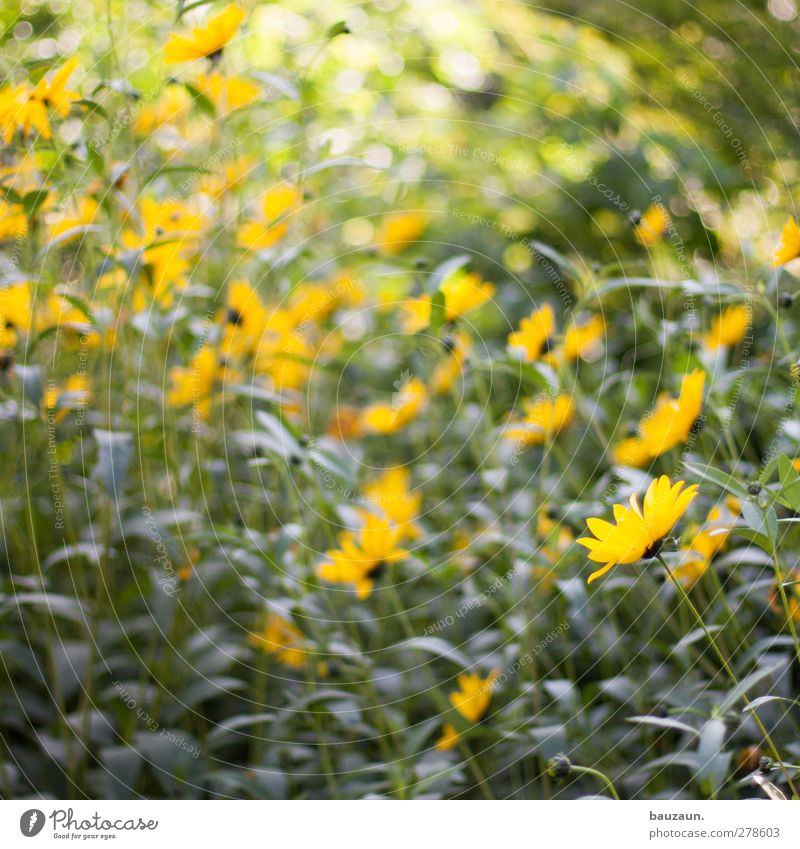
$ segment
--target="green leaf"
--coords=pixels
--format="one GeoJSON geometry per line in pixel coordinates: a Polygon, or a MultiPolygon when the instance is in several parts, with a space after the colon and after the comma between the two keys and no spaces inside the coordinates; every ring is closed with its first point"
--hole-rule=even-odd
{"type": "Polygon", "coordinates": [[[445,322],[446,317],[445,300],[445,293],[440,289],[431,297],[430,320],[430,332],[435,335],[438,334],[445,322]]]}
{"type": "Polygon", "coordinates": [[[635,716],[626,719],[626,721],[631,723],[648,725],[666,729],[674,730],[690,734],[694,737],[700,733],[691,726],[678,720],[666,717],[648,716],[635,716]]]}
{"type": "Polygon", "coordinates": [[[765,535],[748,528],[736,526],[731,529],[731,533],[748,540],[757,545],[765,551],[771,556],[774,556],[775,549],[770,539],[765,535]]]}
{"type": "Polygon", "coordinates": [[[748,493],[745,485],[729,473],[709,465],[702,465],[690,462],[687,462],[683,465],[687,472],[691,473],[694,477],[710,481],[725,490],[741,498],[746,498],[748,493]]]}
{"type": "Polygon", "coordinates": [[[796,512],[800,512],[800,476],[794,467],[791,460],[782,453],[778,458],[778,469],[780,484],[779,496],[783,504],[796,512]]]}
{"type": "Polygon", "coordinates": [[[49,193],[48,189],[36,189],[26,194],[22,199],[22,204],[27,215],[31,217],[35,216],[48,197],[49,193]]]}
{"type": "Polygon", "coordinates": [[[183,82],[185,87],[192,97],[194,105],[203,113],[212,118],[216,118],[216,110],[214,105],[211,100],[194,86],[187,82],[183,82]]]}
{"type": "Polygon", "coordinates": [[[763,668],[758,669],[739,682],[736,686],[732,688],[718,707],[718,713],[723,714],[732,709],[739,700],[746,697],[748,690],[763,680],[772,675],[784,666],[784,662],[763,668]]]}

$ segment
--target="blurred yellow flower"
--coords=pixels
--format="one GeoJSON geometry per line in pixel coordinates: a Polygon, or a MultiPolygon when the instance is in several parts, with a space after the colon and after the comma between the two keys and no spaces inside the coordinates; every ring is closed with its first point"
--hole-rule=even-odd
{"type": "Polygon", "coordinates": [[[555,329],[555,322],[553,310],[549,303],[533,311],[529,317],[523,318],[520,322],[519,329],[508,336],[508,348],[522,352],[525,360],[531,362],[540,358],[543,353],[547,351],[549,343],[555,329]]]}
{"type": "Polygon", "coordinates": [[[146,136],[162,127],[188,115],[191,103],[191,98],[188,92],[183,86],[175,84],[166,87],[155,102],[142,105],[137,114],[133,124],[134,132],[146,136]]]}
{"type": "Polygon", "coordinates": [[[422,234],[426,228],[428,219],[426,214],[418,212],[399,212],[386,215],[382,220],[375,238],[376,244],[381,251],[386,254],[394,254],[400,252],[412,242],[417,240],[422,234]]]}
{"type": "Polygon", "coordinates": [[[215,70],[211,72],[198,74],[195,84],[195,88],[213,103],[217,113],[224,115],[236,109],[254,102],[259,97],[259,90],[258,85],[234,75],[224,77],[219,71],[215,70]]]}
{"type": "Polygon", "coordinates": [[[327,551],[328,560],[319,564],[318,571],[320,578],[331,583],[353,584],[358,599],[365,599],[371,594],[375,581],[385,564],[396,562],[408,556],[408,552],[397,545],[401,537],[401,530],[392,524],[388,518],[364,513],[364,525],[357,536],[351,531],[342,532],[339,537],[339,549],[327,551]]]}
{"type": "Polygon", "coordinates": [[[723,506],[717,505],[710,510],[702,527],[695,527],[690,542],[681,549],[684,558],[672,571],[673,577],[687,588],[691,587],[706,571],[712,559],[726,544],[730,530],[734,525],[739,509],[738,499],[734,499],[723,506]]]}
{"type": "Polygon", "coordinates": [[[424,383],[417,376],[408,379],[400,386],[395,394],[391,403],[377,403],[369,406],[363,410],[361,419],[363,428],[369,432],[380,434],[389,434],[394,433],[406,426],[410,422],[425,408],[428,398],[424,383]]]}
{"type": "Polygon", "coordinates": [[[775,250],[773,258],[772,266],[775,267],[785,264],[800,256],[800,228],[795,218],[791,216],[786,221],[783,228],[780,242],[775,250]]]}
{"type": "Polygon", "coordinates": [[[733,347],[741,341],[747,331],[750,321],[750,310],[745,305],[734,305],[726,308],[712,320],[711,328],[705,337],[706,346],[711,350],[715,350],[721,347],[733,347]]]}
{"type": "Polygon", "coordinates": [[[612,450],[612,456],[615,463],[628,466],[637,467],[645,466],[652,458],[648,447],[638,435],[621,440],[612,450]]]}
{"type": "Polygon", "coordinates": [[[263,651],[276,656],[279,661],[289,667],[297,669],[302,668],[305,664],[308,649],[305,637],[299,629],[286,619],[273,611],[268,611],[263,628],[260,632],[249,634],[248,641],[251,645],[263,651]]]}
{"type": "Polygon", "coordinates": [[[596,352],[601,351],[606,329],[605,323],[601,315],[594,315],[586,321],[579,324],[572,320],[565,334],[563,343],[550,356],[556,361],[562,360],[568,362],[574,361],[580,358],[590,356],[596,352]]]}
{"type": "Polygon", "coordinates": [[[3,199],[0,199],[0,240],[17,238],[25,235],[27,231],[27,217],[22,206],[18,204],[10,203],[3,199]]]}
{"type": "Polygon", "coordinates": [[[200,420],[207,421],[210,415],[214,389],[217,383],[223,384],[227,381],[235,381],[238,376],[236,371],[220,361],[216,351],[208,345],[204,345],[195,353],[186,367],[176,366],[170,368],[168,374],[170,386],[167,396],[168,405],[179,407],[191,405],[200,420]]]}
{"type": "MultiPolygon", "coordinates": [[[[452,705],[467,722],[475,723],[485,714],[491,701],[493,688],[499,674],[499,670],[492,670],[485,679],[477,674],[461,673],[458,678],[459,690],[450,693],[449,697],[452,705]]],[[[451,723],[446,723],[443,728],[443,733],[435,747],[440,750],[447,750],[453,748],[462,737],[451,723]]]]}
{"type": "Polygon", "coordinates": [[[589,559],[605,566],[589,575],[588,584],[608,572],[614,565],[631,563],[643,559],[648,559],[657,555],[664,537],[670,532],[697,494],[697,484],[685,488],[682,480],[672,486],[668,477],[663,475],[650,483],[641,508],[635,494],[630,497],[630,508],[617,504],[613,508],[615,525],[599,518],[587,518],[588,529],[595,536],[579,538],[577,542],[589,550],[589,559]]]}
{"type": "Polygon", "coordinates": [[[563,429],[570,424],[573,418],[573,403],[571,397],[564,395],[559,395],[553,401],[545,396],[523,402],[523,408],[526,414],[523,419],[510,422],[504,429],[503,434],[505,439],[517,442],[523,445],[543,444],[555,437],[563,429]]]}
{"type": "Polygon", "coordinates": [[[451,340],[449,353],[443,362],[439,363],[434,370],[429,383],[430,391],[434,394],[442,394],[449,391],[458,379],[462,376],[466,359],[471,347],[471,342],[466,333],[460,332],[451,340]]]}
{"type": "Polygon", "coordinates": [[[234,4],[229,4],[222,12],[210,18],[204,26],[193,28],[190,35],[172,34],[164,49],[164,59],[169,64],[178,63],[207,57],[213,60],[219,57],[223,49],[236,34],[246,15],[245,11],[234,4]]]}
{"type": "Polygon", "coordinates": [[[45,389],[42,399],[42,407],[58,424],[69,412],[83,409],[89,404],[91,397],[91,382],[85,374],[74,374],[61,384],[61,386],[51,385],[45,389]]]}
{"type": "Polygon", "coordinates": [[[61,244],[65,244],[80,237],[80,232],[66,237],[63,236],[69,231],[79,227],[91,225],[99,208],[97,203],[92,197],[83,197],[76,200],[74,212],[63,212],[50,222],[48,236],[51,241],[59,236],[65,237],[61,244]]]}
{"type": "Polygon", "coordinates": [[[634,231],[639,241],[645,245],[651,245],[659,241],[666,231],[670,221],[669,216],[664,205],[660,202],[651,205],[639,219],[636,223],[634,231]]]}
{"type": "Polygon", "coordinates": [[[300,203],[300,194],[297,188],[288,184],[280,184],[266,191],[263,197],[260,217],[240,225],[237,236],[237,242],[242,248],[252,251],[264,250],[272,246],[286,235],[288,228],[288,216],[300,203]]]}
{"type": "MultiPolygon", "coordinates": [[[[445,320],[452,323],[481,306],[493,296],[495,289],[493,284],[482,281],[477,273],[458,273],[449,276],[441,285],[439,290],[444,294],[445,320]]],[[[418,299],[406,302],[402,307],[403,316],[401,320],[404,331],[410,333],[416,332],[425,328],[430,324],[431,296],[427,294],[418,299]]]]}
{"type": "Polygon", "coordinates": [[[21,129],[23,136],[28,137],[34,129],[45,139],[51,139],[52,133],[47,107],[51,108],[61,116],[66,117],[73,102],[79,98],[78,94],[66,87],[69,78],[77,66],[77,60],[73,57],[54,73],[49,81],[44,77],[31,89],[25,82],[15,87],[7,86],[0,89],[0,125],[5,143],[9,145],[16,129],[21,129]]]}
{"type": "Polygon", "coordinates": [[[705,374],[700,370],[696,370],[683,378],[680,395],[676,400],[663,393],[658,400],[654,408],[640,423],[640,438],[651,458],[659,456],[678,444],[687,441],[696,421],[701,414],[705,374]]]}
{"type": "Polygon", "coordinates": [[[421,493],[410,490],[410,473],[408,469],[399,467],[389,469],[379,478],[365,486],[363,492],[366,500],[395,524],[400,532],[400,538],[414,539],[420,537],[421,531],[415,521],[418,515],[421,501],[421,493]]]}

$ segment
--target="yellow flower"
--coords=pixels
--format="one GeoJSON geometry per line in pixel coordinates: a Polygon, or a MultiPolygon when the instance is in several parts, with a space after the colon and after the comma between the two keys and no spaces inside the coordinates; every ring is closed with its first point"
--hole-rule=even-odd
{"type": "Polygon", "coordinates": [[[670,219],[665,207],[659,202],[651,205],[639,219],[635,226],[635,233],[640,242],[646,245],[650,245],[660,240],[667,229],[670,219]]]}
{"type": "Polygon", "coordinates": [[[745,305],[735,305],[727,308],[713,319],[711,327],[705,338],[706,346],[711,350],[715,350],[721,347],[733,347],[741,341],[746,332],[750,322],[750,311],[745,305]]]}
{"type": "Polygon", "coordinates": [[[589,584],[608,572],[614,565],[632,563],[641,559],[648,559],[657,555],[664,537],[670,532],[697,494],[697,484],[685,488],[682,480],[672,486],[668,477],[664,475],[650,483],[641,508],[635,494],[630,497],[630,507],[615,504],[613,509],[615,525],[599,518],[587,518],[588,529],[595,536],[581,538],[576,541],[590,551],[589,560],[604,564],[602,568],[592,573],[587,580],[589,584]]]}
{"type": "Polygon", "coordinates": [[[91,399],[91,383],[85,374],[76,374],[71,376],[59,387],[52,385],[43,392],[42,403],[44,410],[54,417],[54,421],[58,423],[71,411],[85,409],[91,399]]]}
{"type": "Polygon", "coordinates": [[[400,252],[412,242],[417,240],[425,230],[428,218],[425,214],[417,212],[401,212],[389,214],[383,218],[376,237],[376,244],[384,254],[394,254],[400,252]]]}
{"type": "Polygon", "coordinates": [[[240,226],[237,236],[237,243],[246,250],[255,251],[265,250],[283,238],[288,230],[288,216],[299,204],[300,194],[296,187],[286,184],[279,184],[266,192],[263,198],[261,215],[255,220],[250,221],[240,226]]]}
{"type": "Polygon", "coordinates": [[[167,402],[173,406],[183,406],[192,405],[199,419],[206,421],[210,414],[213,389],[217,383],[223,383],[227,380],[237,380],[236,370],[229,369],[219,361],[216,351],[206,344],[195,353],[187,367],[176,366],[169,369],[169,379],[171,386],[167,396],[167,402]]]}
{"type": "Polygon", "coordinates": [[[503,435],[506,439],[518,442],[523,445],[542,444],[552,439],[563,429],[570,424],[573,418],[573,403],[571,397],[564,395],[559,395],[553,400],[543,396],[535,400],[528,400],[522,403],[526,413],[524,419],[512,421],[505,429],[503,435]]]}
{"type": "Polygon", "coordinates": [[[277,657],[279,661],[290,667],[297,669],[304,666],[307,653],[307,644],[302,632],[286,619],[273,611],[268,611],[262,631],[250,635],[247,640],[251,645],[277,657]]]}
{"type": "Polygon", "coordinates": [[[738,499],[726,503],[724,508],[718,505],[711,509],[702,528],[694,527],[692,537],[688,545],[682,547],[683,559],[672,571],[674,578],[686,587],[690,587],[705,573],[713,558],[725,545],[739,509],[738,499]]]}
{"type": "MultiPolygon", "coordinates": [[[[495,288],[493,284],[482,281],[478,273],[456,273],[447,278],[440,287],[445,299],[445,321],[454,322],[485,303],[494,294],[495,288]]],[[[412,333],[423,329],[430,324],[431,296],[425,295],[419,299],[406,302],[403,307],[402,325],[405,332],[412,333]]]]}
{"type": "Polygon", "coordinates": [[[451,749],[457,745],[461,738],[461,736],[453,725],[449,723],[445,723],[443,727],[442,735],[436,744],[436,748],[441,751],[445,751],[451,749]]]}
{"type": "Polygon", "coordinates": [[[26,332],[30,329],[32,304],[31,283],[24,282],[5,287],[0,287],[0,328],[26,332]]]}
{"type": "MultiPolygon", "coordinates": [[[[795,622],[800,623],[800,569],[795,568],[790,570],[787,577],[783,579],[784,589],[788,603],[788,613],[795,622]]],[[[785,614],[782,597],[780,593],[779,586],[775,583],[770,593],[770,606],[774,612],[782,616],[785,614]]]]}
{"type": "Polygon", "coordinates": [[[330,436],[341,440],[356,439],[362,436],[363,432],[360,412],[356,407],[348,405],[339,405],[331,417],[325,432],[330,436]]]}
{"type": "Polygon", "coordinates": [[[394,433],[406,426],[410,422],[423,410],[427,403],[427,392],[424,384],[417,376],[407,380],[401,385],[396,393],[392,403],[379,403],[371,405],[362,411],[362,426],[369,432],[381,434],[389,434],[394,433]]]}
{"type": "Polygon", "coordinates": [[[237,76],[224,77],[219,71],[215,70],[207,74],[203,73],[199,74],[194,87],[212,102],[217,112],[223,115],[255,101],[259,95],[258,85],[237,76]]]}
{"type": "Polygon", "coordinates": [[[458,273],[448,276],[440,288],[445,298],[445,317],[447,321],[453,322],[481,306],[493,296],[495,289],[493,284],[482,281],[478,273],[458,273]]]}
{"type": "Polygon", "coordinates": [[[149,103],[142,106],[137,115],[133,126],[136,133],[147,135],[167,124],[171,123],[188,114],[191,103],[191,98],[187,90],[182,85],[168,85],[155,103],[149,103]]]}
{"type": "Polygon", "coordinates": [[[7,86],[0,90],[0,127],[3,131],[3,137],[6,144],[11,142],[15,129],[19,128],[26,137],[35,129],[44,139],[51,139],[52,133],[47,108],[51,108],[63,117],[67,116],[72,102],[78,99],[79,95],[75,92],[66,88],[67,81],[77,65],[77,60],[73,57],[54,73],[50,81],[43,77],[33,89],[24,83],[14,87],[7,86]]]}
{"type": "Polygon", "coordinates": [[[326,555],[330,559],[319,564],[318,571],[320,578],[331,583],[353,584],[358,599],[365,599],[371,594],[375,579],[380,573],[384,565],[400,560],[408,556],[407,551],[396,546],[401,537],[401,530],[390,523],[388,518],[365,513],[363,526],[358,537],[351,531],[342,532],[339,537],[339,549],[329,550],[326,555]]]}
{"type": "Polygon", "coordinates": [[[0,199],[0,240],[11,238],[11,239],[18,238],[25,235],[27,231],[27,219],[23,207],[18,204],[10,203],[3,199],[0,199]]]}
{"type": "Polygon", "coordinates": [[[794,217],[790,216],[785,223],[782,232],[780,242],[774,253],[772,266],[775,267],[785,264],[800,256],[800,228],[794,217]]]}
{"type": "Polygon", "coordinates": [[[220,13],[209,19],[205,26],[193,28],[190,35],[180,35],[173,32],[164,49],[164,58],[167,63],[172,64],[208,57],[215,60],[235,35],[246,15],[245,11],[234,4],[230,4],[220,13]]]}
{"type": "MultiPolygon", "coordinates": [[[[92,197],[82,197],[75,203],[76,208],[74,213],[63,213],[50,223],[48,234],[50,241],[78,227],[90,225],[93,221],[98,210],[98,203],[92,197]]],[[[79,238],[79,234],[73,234],[65,239],[64,244],[79,238]]]]}
{"type": "Polygon", "coordinates": [[[637,467],[645,466],[651,458],[652,460],[648,447],[638,436],[634,436],[621,440],[612,450],[612,454],[615,464],[637,467]]]}
{"type": "Polygon", "coordinates": [[[519,329],[508,336],[508,345],[511,349],[521,351],[526,361],[531,362],[537,360],[547,348],[555,329],[555,322],[552,308],[548,303],[539,309],[533,311],[529,317],[523,318],[520,322],[519,329]]]}
{"type": "Polygon", "coordinates": [[[410,474],[407,468],[397,467],[389,469],[378,479],[365,486],[364,495],[367,501],[373,505],[394,523],[400,531],[401,538],[417,538],[421,532],[414,520],[418,517],[422,494],[410,490],[410,474]]]}
{"type": "Polygon", "coordinates": [[[644,418],[640,424],[640,438],[651,459],[659,456],[678,444],[686,441],[701,411],[705,374],[700,370],[696,370],[683,378],[680,396],[676,399],[662,395],[649,415],[644,418]]]}
{"type": "Polygon", "coordinates": [[[580,325],[573,321],[565,334],[563,343],[552,355],[553,359],[569,362],[592,355],[594,352],[601,351],[606,329],[604,320],[601,316],[596,315],[580,325]]]}
{"type": "Polygon", "coordinates": [[[442,394],[449,391],[463,373],[465,360],[471,348],[469,337],[465,333],[461,332],[454,337],[449,356],[435,368],[430,381],[430,391],[435,394],[442,394]]]}
{"type": "MultiPolygon", "coordinates": [[[[451,693],[449,697],[452,705],[467,722],[476,723],[486,712],[491,700],[493,687],[499,674],[499,670],[492,670],[484,680],[479,674],[461,673],[458,678],[459,690],[451,693]]],[[[443,733],[436,745],[437,750],[445,750],[453,748],[460,741],[460,734],[451,724],[446,723],[443,728],[443,733]]]]}
{"type": "Polygon", "coordinates": [[[216,318],[223,324],[222,338],[220,348],[224,355],[240,356],[253,353],[257,348],[266,329],[269,316],[257,292],[244,280],[236,280],[229,283],[225,307],[216,318]]]}
{"type": "Polygon", "coordinates": [[[257,162],[252,156],[244,155],[233,159],[223,164],[219,174],[204,175],[198,182],[198,190],[214,198],[218,198],[241,187],[257,162]]]}
{"type": "Polygon", "coordinates": [[[79,99],[80,95],[76,92],[67,88],[67,82],[77,66],[77,59],[73,56],[61,68],[57,69],[50,81],[42,80],[37,86],[37,96],[41,98],[42,102],[51,107],[63,117],[67,116],[73,102],[79,99]]]}

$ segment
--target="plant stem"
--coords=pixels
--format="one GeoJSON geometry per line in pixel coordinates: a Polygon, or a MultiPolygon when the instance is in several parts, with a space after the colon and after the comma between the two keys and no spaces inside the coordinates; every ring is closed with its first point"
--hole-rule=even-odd
{"type": "Polygon", "coordinates": [[[613,783],[605,774],[593,768],[572,765],[571,770],[574,773],[591,775],[604,782],[607,788],[615,800],[620,801],[620,798],[613,783]]]}

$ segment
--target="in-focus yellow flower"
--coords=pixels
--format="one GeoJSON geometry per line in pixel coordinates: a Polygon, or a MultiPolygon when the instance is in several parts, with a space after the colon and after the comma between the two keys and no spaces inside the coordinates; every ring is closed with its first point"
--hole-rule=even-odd
{"type": "Polygon", "coordinates": [[[236,34],[246,15],[245,11],[234,4],[230,4],[220,13],[210,18],[204,26],[193,28],[190,35],[172,34],[164,49],[165,62],[171,64],[208,57],[213,60],[217,59],[224,48],[236,34]]]}
{"type": "Polygon", "coordinates": [[[400,531],[400,538],[416,539],[422,533],[415,521],[418,516],[421,502],[421,493],[410,490],[410,473],[407,468],[396,467],[389,469],[377,479],[363,488],[364,495],[367,501],[392,521],[400,531]]]}
{"type": "Polygon", "coordinates": [[[587,518],[588,529],[595,536],[581,538],[576,541],[589,550],[589,560],[604,564],[602,568],[592,573],[588,579],[588,584],[605,574],[615,565],[632,563],[641,559],[648,559],[657,555],[665,536],[670,532],[697,494],[697,484],[685,487],[683,480],[671,486],[668,476],[663,475],[650,483],[641,508],[635,494],[630,497],[630,507],[614,505],[614,524],[599,518],[587,518]]]}
{"type": "Polygon", "coordinates": [[[683,556],[681,561],[672,571],[673,577],[687,588],[691,587],[707,570],[713,558],[726,544],[730,530],[733,526],[740,508],[738,500],[734,498],[723,505],[717,505],[710,510],[702,527],[694,527],[690,542],[681,549],[683,556]]]}
{"type": "Polygon", "coordinates": [[[382,220],[375,238],[376,244],[383,254],[393,254],[398,253],[420,237],[426,228],[428,219],[426,214],[418,212],[400,212],[387,215],[382,220]]]}
{"type": "Polygon", "coordinates": [[[391,403],[377,403],[369,406],[363,410],[361,419],[363,428],[369,432],[380,434],[389,434],[397,432],[413,420],[426,407],[428,395],[424,384],[417,376],[406,380],[398,389],[391,403]]]}
{"type": "Polygon", "coordinates": [[[219,71],[215,70],[209,73],[200,73],[195,83],[195,88],[212,102],[218,114],[224,115],[236,109],[254,102],[259,97],[259,89],[256,84],[235,75],[224,77],[219,71]]]}
{"type": "Polygon", "coordinates": [[[773,258],[772,266],[775,267],[785,264],[800,256],[800,228],[795,218],[790,215],[785,223],[782,232],[780,242],[775,250],[773,258]]]}
{"type": "Polygon", "coordinates": [[[396,562],[408,556],[408,552],[397,545],[401,537],[401,530],[392,524],[388,518],[364,513],[364,525],[357,536],[351,531],[342,532],[339,537],[339,548],[327,552],[328,560],[319,564],[318,571],[320,578],[331,583],[353,584],[358,599],[365,599],[371,594],[375,581],[386,564],[396,562]]]}
{"type": "Polygon", "coordinates": [[[662,203],[659,202],[651,205],[639,219],[635,226],[635,232],[636,236],[641,243],[645,245],[651,245],[659,241],[667,229],[670,219],[665,207],[662,203]]]}
{"type": "Polygon", "coordinates": [[[529,317],[523,318],[520,322],[519,329],[508,336],[508,348],[522,352],[525,360],[531,362],[539,359],[547,350],[555,329],[555,322],[553,310],[548,303],[540,308],[533,311],[529,317]]]}
{"type": "Polygon", "coordinates": [[[712,320],[711,328],[705,337],[705,344],[711,350],[716,350],[721,347],[733,347],[741,341],[747,331],[750,321],[750,311],[745,305],[734,305],[726,308],[712,320]]]}
{"type": "MultiPolygon", "coordinates": [[[[477,674],[461,673],[458,678],[459,690],[450,693],[449,697],[452,705],[467,722],[476,723],[486,712],[491,701],[493,688],[500,670],[492,670],[485,679],[477,674]]],[[[451,723],[445,723],[442,736],[436,744],[436,748],[440,750],[447,750],[453,748],[462,737],[451,723]]]]}
{"type": "Polygon", "coordinates": [[[308,650],[308,645],[302,632],[286,619],[273,611],[268,611],[263,628],[260,632],[249,634],[248,641],[251,645],[276,657],[280,662],[292,668],[298,669],[304,667],[308,650]]]}
{"type": "Polygon", "coordinates": [[[523,419],[513,421],[506,426],[503,433],[505,439],[517,442],[522,445],[543,444],[549,441],[570,424],[573,418],[573,403],[571,397],[564,395],[559,395],[553,401],[545,396],[532,400],[523,401],[523,407],[526,414],[523,419]]]}
{"type": "Polygon", "coordinates": [[[660,397],[652,411],[640,423],[640,437],[651,458],[660,456],[676,445],[687,441],[694,425],[701,412],[705,375],[702,370],[695,370],[683,378],[680,395],[676,400],[665,394],[660,397]]]}
{"type": "Polygon", "coordinates": [[[240,246],[251,251],[258,251],[267,249],[283,238],[288,230],[288,216],[300,203],[300,194],[296,187],[286,184],[280,184],[267,191],[263,197],[261,215],[257,218],[241,225],[237,234],[237,241],[240,246]]]}
{"type": "Polygon", "coordinates": [[[24,236],[27,231],[27,217],[22,206],[18,204],[10,203],[4,199],[0,199],[0,240],[18,238],[24,236]]]}

